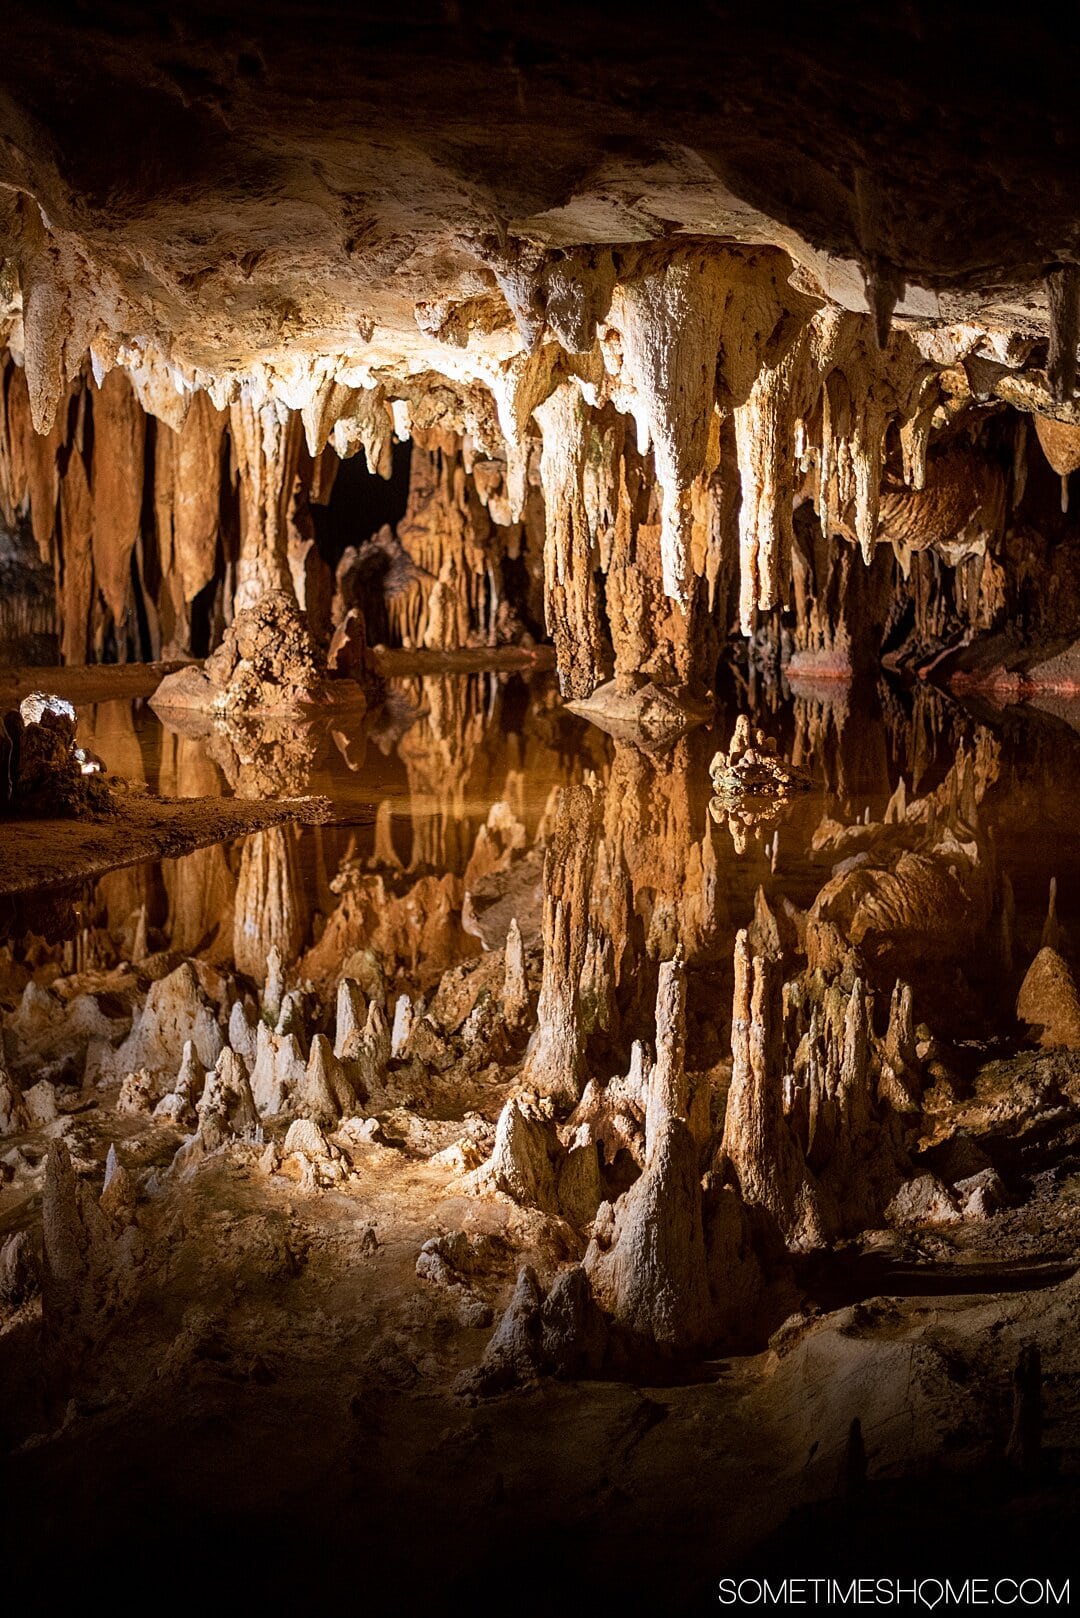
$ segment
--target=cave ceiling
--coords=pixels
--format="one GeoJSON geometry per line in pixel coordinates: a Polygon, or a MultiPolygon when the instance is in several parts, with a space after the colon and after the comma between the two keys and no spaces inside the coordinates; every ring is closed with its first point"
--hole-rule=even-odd
{"type": "MultiPolygon", "coordinates": [[[[873,17],[857,6],[770,9],[455,5],[244,5],[7,7],[0,85],[0,194],[11,336],[46,368],[75,369],[94,347],[100,366],[148,349],[193,382],[271,368],[271,391],[303,391],[303,362],[331,357],[371,373],[468,372],[461,350],[501,365],[523,346],[522,325],[507,318],[521,268],[590,244],[632,251],[689,237],[783,248],[805,288],[856,311],[885,296],[903,321],[975,320],[1024,339],[1046,335],[1045,272],[1077,254],[1075,24],[1047,14],[1010,27],[963,7],[900,5],[873,17]]],[[[33,392],[39,426],[59,385],[47,376],[33,392]]]]}

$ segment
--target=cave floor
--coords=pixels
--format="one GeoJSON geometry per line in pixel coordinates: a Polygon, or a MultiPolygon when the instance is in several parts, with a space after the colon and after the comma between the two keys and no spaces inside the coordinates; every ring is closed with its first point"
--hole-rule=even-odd
{"type": "MultiPolygon", "coordinates": [[[[177,733],[154,716],[132,670],[96,671],[81,708],[82,738],[118,776],[150,790],[234,803],[239,815],[276,811],[253,782],[330,800],[325,824],[289,826],[286,893],[294,916],[286,973],[325,1007],[350,942],[343,907],[374,903],[379,944],[349,969],[382,972],[391,995],[473,994],[507,928],[499,903],[513,894],[534,988],[539,974],[541,865],[532,859],[556,787],[597,781],[612,825],[634,846],[631,912],[655,950],[696,897],[706,848],[712,909],[705,957],[718,1011],[700,1024],[693,1060],[724,1092],[732,941],[763,891],[773,909],[808,906],[863,825],[881,825],[901,774],[909,794],[933,792],[962,752],[975,759],[989,844],[1010,892],[1008,946],[953,919],[952,965],[929,960],[915,986],[929,1080],[915,1156],[931,1168],[957,1140],[975,1144],[1006,1186],[1007,1202],[979,1219],[884,1225],[795,1258],[798,1305],[760,1351],[693,1358],[667,1375],[541,1383],[485,1399],[461,1376],[478,1362],[523,1261],[549,1276],[584,1249],[568,1221],[469,1186],[469,1138],[484,1140],[521,1078],[525,1036],[480,1053],[459,1040],[432,1067],[392,1062],[372,1137],[341,1134],[329,1183],[238,1140],[180,1172],[170,1167],[184,1132],[126,1100],[119,1072],[70,1068],[71,1005],[89,995],[109,1018],[179,959],[197,960],[208,984],[240,966],[246,844],[223,825],[214,847],[100,874],[90,857],[63,903],[12,913],[0,978],[9,1038],[37,1040],[23,1083],[45,1068],[58,1080],[56,1113],[2,1143],[0,1239],[39,1220],[46,1146],[62,1138],[83,1181],[97,1185],[113,1144],[138,1186],[131,1273],[86,1341],[58,1365],[39,1353],[40,1300],[0,1316],[0,1516],[6,1589],[76,1589],[87,1577],[133,1591],[145,1577],[242,1578],[245,1600],[273,1597],[319,1607],[347,1596],[405,1612],[437,1600],[503,1602],[537,1615],[602,1598],[625,1610],[708,1611],[716,1579],[734,1569],[806,1573],[824,1534],[853,1572],[872,1574],[916,1553],[934,1575],[1025,1558],[1055,1572],[1080,1473],[1080,1110],[1068,1099],[1080,1052],[1040,1050],[1015,1024],[1013,976],[1038,950],[1055,879],[1054,937],[1067,958],[1080,886],[1080,849],[1072,829],[1080,746],[1072,714],[973,715],[931,691],[762,695],[759,718],[815,773],[815,788],[763,823],[710,812],[706,760],[730,727],[727,708],[668,758],[646,758],[565,713],[544,681],[507,672],[394,680],[386,708],[341,734],[325,719],[289,739],[177,733]],[[1016,1353],[1034,1341],[1043,1355],[1045,1444],[1039,1470],[1020,1478],[1003,1465],[1016,1353]],[[416,1257],[426,1239],[463,1230],[487,1255],[464,1289],[419,1278],[416,1257]],[[842,1489],[848,1432],[860,1419],[870,1479],[854,1498],[842,1489]],[[18,1022],[29,982],[51,995],[51,1014],[18,1022]],[[949,1509],[951,1543],[927,1548],[949,1509]],[[487,895],[463,926],[464,895],[487,895]]],[[[626,1047],[613,1032],[600,1059],[625,1072],[626,1047]]]]}

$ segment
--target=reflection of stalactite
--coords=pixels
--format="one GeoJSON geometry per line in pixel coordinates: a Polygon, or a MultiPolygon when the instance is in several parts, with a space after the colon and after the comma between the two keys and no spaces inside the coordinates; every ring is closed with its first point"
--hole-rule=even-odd
{"type": "Polygon", "coordinates": [[[588,895],[594,867],[598,821],[597,795],[587,786],[564,788],[559,796],[553,833],[545,855],[543,925],[544,966],[537,1016],[537,1030],[527,1058],[528,1081],[540,1092],[568,1105],[579,1099],[585,1078],[584,1059],[590,1018],[581,980],[591,953],[595,960],[602,937],[590,925],[588,895]]]}
{"type": "MultiPolygon", "coordinates": [[[[166,929],[171,949],[183,952],[231,950],[236,880],[224,846],[217,845],[195,851],[181,860],[162,863],[162,876],[168,900],[166,929]]],[[[162,737],[163,753],[159,776],[159,788],[165,795],[179,797],[217,796],[220,789],[217,773],[200,741],[165,730],[162,737]]]]}
{"type": "Polygon", "coordinates": [[[487,681],[482,677],[434,677],[415,682],[416,698],[422,716],[403,738],[397,750],[408,771],[414,842],[408,868],[413,871],[429,868],[463,871],[473,844],[478,821],[470,819],[467,810],[469,780],[487,728],[487,681]]]}
{"type": "Polygon", "coordinates": [[[293,962],[300,953],[308,918],[294,832],[291,828],[275,827],[248,836],[243,845],[236,891],[233,948],[236,967],[261,983],[265,981],[269,951],[276,947],[282,962],[293,962]]]}

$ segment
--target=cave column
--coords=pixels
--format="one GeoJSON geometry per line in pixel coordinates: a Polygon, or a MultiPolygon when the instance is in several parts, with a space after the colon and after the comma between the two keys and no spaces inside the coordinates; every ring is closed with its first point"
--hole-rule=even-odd
{"type": "Polygon", "coordinates": [[[299,416],[270,401],[258,407],[246,398],[230,406],[230,426],[240,498],[240,546],[237,564],[234,611],[253,606],[267,591],[282,590],[295,600],[295,590],[289,562],[289,503],[298,465],[302,428],[299,416]]]}

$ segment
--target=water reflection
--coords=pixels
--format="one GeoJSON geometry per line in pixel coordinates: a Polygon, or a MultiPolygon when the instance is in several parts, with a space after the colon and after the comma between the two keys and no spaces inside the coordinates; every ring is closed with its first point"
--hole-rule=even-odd
{"type": "MultiPolygon", "coordinates": [[[[706,1054],[722,1047],[734,933],[757,914],[803,915],[851,860],[873,869],[861,886],[879,898],[900,858],[937,848],[963,778],[980,882],[955,901],[969,910],[944,951],[965,982],[956,1002],[993,1018],[1003,975],[1037,948],[1050,878],[1058,878],[1060,908],[1067,920],[1078,871],[1071,812],[1080,775],[1080,739],[1069,714],[969,712],[930,688],[809,686],[761,689],[755,718],[814,779],[812,792],[762,813],[749,806],[710,814],[709,758],[728,739],[747,692],[732,690],[711,726],[688,734],[659,756],[607,735],[563,710],[549,679],[487,674],[394,681],[385,707],[342,730],[323,715],[306,725],[184,728],[159,722],[144,702],[101,702],[82,713],[82,739],[115,771],[174,795],[320,793],[334,806],[327,825],[276,828],[184,857],[115,871],[82,889],[27,898],[5,914],[13,994],[27,968],[54,973],[117,964],[144,937],[148,948],[200,955],[261,983],[273,948],[297,979],[330,986],[358,951],[381,956],[388,981],[427,990],[447,967],[501,944],[514,914],[528,945],[556,948],[544,931],[545,904],[561,904],[561,961],[600,1007],[590,1022],[589,1053],[620,1061],[652,1017],[658,963],[679,953],[688,967],[706,1054]],[[562,795],[579,792],[557,856],[552,852],[562,795]],[[895,797],[901,782],[907,823],[898,831],[895,797]]],[[[880,953],[889,963],[926,949],[902,905],[893,918],[909,947],[880,953]]],[[[835,899],[819,911],[833,925],[846,904],[835,899]]]]}

